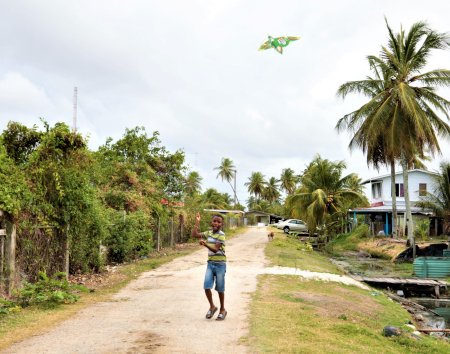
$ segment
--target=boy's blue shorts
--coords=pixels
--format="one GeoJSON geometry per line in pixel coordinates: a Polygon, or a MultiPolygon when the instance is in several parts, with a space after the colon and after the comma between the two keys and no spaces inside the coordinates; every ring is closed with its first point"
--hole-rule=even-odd
{"type": "Polygon", "coordinates": [[[215,281],[215,290],[218,292],[225,292],[225,280],[226,266],[226,262],[222,262],[208,261],[207,263],[207,267],[205,275],[204,284],[204,289],[212,289],[215,281]]]}

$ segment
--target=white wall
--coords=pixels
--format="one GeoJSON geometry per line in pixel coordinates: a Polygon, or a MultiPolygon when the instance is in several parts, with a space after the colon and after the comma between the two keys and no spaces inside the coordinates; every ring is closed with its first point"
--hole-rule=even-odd
{"type": "MultiPolygon", "coordinates": [[[[420,201],[419,192],[419,183],[427,183],[427,192],[433,193],[436,186],[434,180],[434,176],[424,172],[418,171],[410,171],[408,181],[409,185],[410,199],[412,201],[420,201]]],[[[371,202],[381,201],[380,200],[388,202],[384,204],[391,204],[391,180],[390,175],[386,177],[382,178],[382,192],[381,198],[373,199],[372,196],[372,191],[370,191],[371,202]]],[[[396,174],[396,183],[403,183],[403,174],[396,174]]],[[[397,197],[397,202],[401,204],[403,202],[404,204],[404,197],[397,197]]]]}

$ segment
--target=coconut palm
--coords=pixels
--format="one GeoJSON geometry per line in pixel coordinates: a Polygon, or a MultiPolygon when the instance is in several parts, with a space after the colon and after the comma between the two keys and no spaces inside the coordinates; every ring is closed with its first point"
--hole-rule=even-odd
{"type": "Polygon", "coordinates": [[[282,189],[289,195],[293,193],[295,191],[299,178],[291,168],[286,168],[282,170],[282,171],[280,179],[282,189]]]}
{"type": "Polygon", "coordinates": [[[191,171],[187,176],[185,180],[185,186],[184,188],[187,195],[191,196],[195,195],[199,193],[201,189],[201,184],[202,178],[197,171],[191,171]]]}
{"type": "Polygon", "coordinates": [[[229,195],[225,193],[223,194],[219,192],[215,189],[213,188],[209,188],[203,193],[201,197],[202,201],[207,208],[220,209],[228,209],[231,199],[229,195]]]}
{"type": "Polygon", "coordinates": [[[271,177],[264,187],[262,195],[263,199],[264,199],[271,203],[274,203],[279,201],[281,194],[279,190],[279,182],[275,177],[271,177]]]}
{"type": "Polygon", "coordinates": [[[345,215],[343,208],[344,202],[350,198],[354,200],[359,200],[364,204],[364,195],[347,187],[351,179],[354,178],[352,174],[343,177],[342,173],[346,166],[343,161],[333,162],[322,158],[318,155],[308,166],[300,180],[301,185],[296,193],[287,198],[287,204],[295,215],[303,219],[307,222],[309,230],[313,231],[319,226],[321,226],[332,220],[332,216],[336,214],[345,215]]]}
{"type": "Polygon", "coordinates": [[[418,201],[417,206],[424,208],[429,208],[433,210],[437,216],[444,218],[444,233],[449,234],[450,232],[450,163],[446,162],[442,162],[440,166],[440,170],[439,175],[435,176],[436,188],[432,193],[428,192],[426,196],[419,202],[418,201]]]}
{"type": "MultiPolygon", "coordinates": [[[[378,58],[370,55],[367,59],[374,76],[368,76],[365,80],[347,82],[339,87],[337,95],[344,98],[350,93],[361,93],[370,98],[369,102],[365,104],[355,111],[346,115],[338,121],[336,128],[340,131],[345,128],[355,133],[350,142],[349,149],[361,148],[367,157],[367,164],[372,165],[378,170],[382,164],[390,167],[391,175],[392,220],[392,227],[393,237],[397,238],[397,215],[395,187],[395,161],[400,155],[399,147],[392,138],[392,134],[387,135],[371,128],[371,124],[364,124],[368,121],[371,122],[381,109],[384,103],[384,99],[385,93],[391,89],[392,85],[391,79],[393,72],[378,58]]],[[[377,119],[382,119],[380,114],[377,119]]]]}
{"type": "Polygon", "coordinates": [[[264,178],[264,175],[260,172],[252,172],[251,176],[249,177],[248,182],[245,183],[245,186],[247,186],[248,192],[252,195],[254,195],[257,199],[261,198],[262,195],[265,187],[267,183],[266,182],[264,178]]]}
{"type": "Polygon", "coordinates": [[[234,196],[234,204],[236,205],[238,202],[236,192],[236,168],[232,160],[228,158],[222,158],[221,165],[218,167],[214,168],[214,169],[219,171],[216,178],[221,178],[223,182],[224,180],[229,183],[229,184],[232,189],[234,196]],[[234,181],[234,185],[230,182],[234,181]]]}
{"type": "Polygon", "coordinates": [[[350,114],[349,123],[359,127],[356,134],[365,138],[368,146],[373,147],[380,143],[380,137],[383,136],[383,146],[388,148],[384,151],[390,154],[394,154],[396,159],[400,160],[403,169],[406,211],[408,223],[408,240],[414,244],[414,239],[408,185],[408,166],[417,155],[422,156],[426,150],[432,155],[440,152],[437,135],[446,136],[450,135],[450,126],[438,116],[438,112],[449,118],[447,111],[450,107],[450,102],[435,93],[438,86],[450,86],[450,70],[440,69],[419,73],[425,66],[433,49],[443,49],[448,47],[449,40],[446,34],[441,34],[432,30],[423,22],[414,23],[407,34],[401,29],[396,35],[386,22],[389,34],[388,47],[382,47],[380,58],[370,57],[383,72],[391,74],[389,85],[357,111],[350,114]]]}

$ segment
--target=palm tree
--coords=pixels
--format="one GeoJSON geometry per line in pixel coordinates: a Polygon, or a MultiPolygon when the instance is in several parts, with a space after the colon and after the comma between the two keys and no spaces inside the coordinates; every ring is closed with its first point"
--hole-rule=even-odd
{"type": "Polygon", "coordinates": [[[364,201],[364,195],[347,187],[351,179],[355,178],[353,174],[342,177],[342,171],[347,167],[343,161],[333,162],[322,158],[318,155],[308,166],[301,178],[301,185],[296,194],[291,195],[287,200],[288,205],[295,214],[302,218],[307,222],[310,232],[314,232],[318,226],[324,225],[327,221],[331,221],[333,214],[344,214],[342,208],[346,201],[350,199],[364,201]]]}
{"type": "Polygon", "coordinates": [[[402,29],[395,35],[386,21],[389,34],[388,46],[382,48],[381,57],[386,64],[395,74],[392,79],[393,83],[390,94],[394,110],[392,118],[401,122],[404,129],[398,132],[398,138],[402,153],[401,158],[404,179],[405,199],[407,217],[409,221],[408,230],[408,238],[415,249],[411,210],[408,187],[408,167],[417,155],[422,156],[426,150],[433,155],[440,152],[440,148],[437,135],[450,136],[450,126],[437,115],[436,111],[449,118],[447,111],[450,107],[450,102],[435,93],[437,86],[450,86],[450,70],[438,69],[423,73],[419,72],[424,68],[433,49],[444,49],[449,47],[449,37],[445,34],[438,33],[430,29],[425,22],[418,22],[412,25],[407,35],[402,29]]]}
{"type": "Polygon", "coordinates": [[[282,189],[289,195],[293,193],[295,191],[299,178],[291,168],[286,168],[282,170],[282,171],[280,179],[282,189]]]}
{"type": "Polygon", "coordinates": [[[212,188],[208,188],[202,195],[202,201],[207,208],[220,209],[228,209],[229,207],[230,197],[227,193],[223,194],[219,192],[216,189],[212,188]]]}
{"type": "Polygon", "coordinates": [[[262,195],[264,199],[271,203],[274,203],[279,201],[281,195],[279,189],[279,182],[275,177],[271,177],[264,188],[263,191],[262,195]]]}
{"type": "Polygon", "coordinates": [[[248,192],[252,195],[253,195],[258,199],[262,196],[264,189],[266,185],[266,181],[264,179],[264,175],[260,172],[252,172],[252,173],[247,183],[245,183],[245,186],[247,186],[248,192]]]}
{"type": "Polygon", "coordinates": [[[234,195],[234,204],[236,205],[238,202],[236,192],[236,172],[237,174],[236,168],[232,160],[228,158],[222,158],[221,165],[218,167],[214,168],[214,169],[219,171],[216,178],[220,178],[219,177],[223,180],[227,181],[230,185],[233,191],[234,195]],[[234,187],[231,182],[234,180],[234,187]]]}
{"type": "Polygon", "coordinates": [[[391,175],[392,220],[392,233],[394,238],[398,237],[397,228],[397,217],[395,179],[395,162],[400,154],[396,141],[388,138],[392,138],[392,134],[386,135],[372,128],[373,123],[377,119],[381,120],[382,115],[375,117],[382,109],[384,102],[385,93],[391,89],[392,85],[391,79],[393,72],[378,58],[370,55],[368,58],[369,65],[373,72],[374,76],[368,77],[364,80],[347,82],[339,87],[337,94],[344,98],[350,93],[361,93],[370,98],[370,101],[362,106],[358,110],[346,115],[338,121],[336,127],[339,131],[345,128],[350,130],[355,133],[349,144],[350,150],[356,147],[362,149],[363,153],[366,153],[368,165],[372,165],[378,170],[384,164],[390,167],[391,175]]]}
{"type": "MultiPolygon", "coordinates": [[[[436,187],[433,193],[428,192],[426,196],[421,201],[417,203],[417,206],[424,208],[429,208],[433,210],[437,216],[444,218],[444,233],[449,234],[450,230],[450,163],[446,162],[442,162],[440,166],[440,173],[435,177],[436,187]]],[[[449,246],[450,249],[450,243],[449,246]]]]}
{"type": "Polygon", "coordinates": [[[391,74],[389,85],[357,111],[350,114],[349,121],[355,125],[359,121],[358,130],[354,137],[366,143],[372,150],[382,140],[387,153],[401,162],[404,179],[405,200],[408,225],[408,238],[415,251],[411,209],[408,187],[408,167],[417,155],[422,156],[426,150],[432,155],[440,153],[440,149],[437,135],[446,136],[450,135],[450,126],[440,118],[436,112],[443,114],[449,119],[447,112],[450,107],[450,102],[435,93],[437,86],[450,86],[450,70],[438,69],[423,73],[419,73],[425,66],[432,50],[448,48],[449,42],[447,35],[438,33],[432,30],[423,22],[418,22],[413,25],[407,34],[402,30],[395,35],[386,21],[389,34],[388,47],[382,47],[381,58],[370,57],[383,72],[391,74]]]}
{"type": "Polygon", "coordinates": [[[188,174],[188,175],[185,180],[185,191],[187,195],[192,196],[199,193],[201,189],[201,184],[202,178],[197,171],[193,171],[188,174]]]}

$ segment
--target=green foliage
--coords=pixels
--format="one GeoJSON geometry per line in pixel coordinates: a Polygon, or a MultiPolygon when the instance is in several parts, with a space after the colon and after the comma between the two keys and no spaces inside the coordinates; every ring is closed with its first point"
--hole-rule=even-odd
{"type": "Polygon", "coordinates": [[[15,217],[19,215],[20,210],[30,201],[31,195],[26,181],[25,174],[15,165],[13,160],[7,156],[5,147],[2,145],[0,139],[0,209],[15,217]]]}
{"type": "Polygon", "coordinates": [[[17,294],[17,302],[23,307],[35,305],[46,308],[52,308],[62,304],[67,304],[76,302],[80,298],[75,292],[82,291],[86,291],[87,289],[83,287],[70,284],[65,278],[65,273],[57,273],[51,278],[47,276],[45,272],[39,272],[39,276],[38,281],[33,284],[27,282],[22,289],[19,290],[17,294]]]}
{"type": "Polygon", "coordinates": [[[20,306],[18,306],[16,302],[2,298],[0,298],[0,315],[4,315],[15,312],[20,311],[20,306]]]}
{"type": "Polygon", "coordinates": [[[133,259],[142,256],[147,256],[152,249],[153,249],[152,232],[150,228],[150,218],[145,213],[138,211],[130,214],[125,214],[122,212],[117,212],[111,213],[110,219],[112,223],[109,228],[109,235],[105,241],[105,246],[107,246],[109,250],[108,258],[110,261],[119,263],[133,259]]]}
{"type": "Polygon", "coordinates": [[[419,240],[423,241],[428,240],[430,226],[430,222],[427,218],[422,220],[418,221],[415,225],[414,235],[417,240],[419,240]]]}
{"type": "Polygon", "coordinates": [[[354,229],[351,233],[344,234],[340,234],[333,238],[325,247],[326,251],[332,254],[338,254],[345,251],[358,251],[358,243],[368,238],[370,234],[368,225],[364,224],[361,224],[354,229]]]}
{"type": "Polygon", "coordinates": [[[325,227],[325,233],[330,233],[334,232],[336,223],[344,225],[349,205],[351,202],[354,206],[366,204],[366,198],[360,190],[354,188],[354,181],[359,179],[353,174],[342,176],[342,173],[346,167],[345,161],[337,161],[335,162],[324,159],[317,155],[313,161],[308,165],[301,178],[301,185],[297,192],[287,198],[287,204],[290,209],[293,216],[303,219],[307,224],[310,231],[314,231],[318,227],[325,227]]]}

